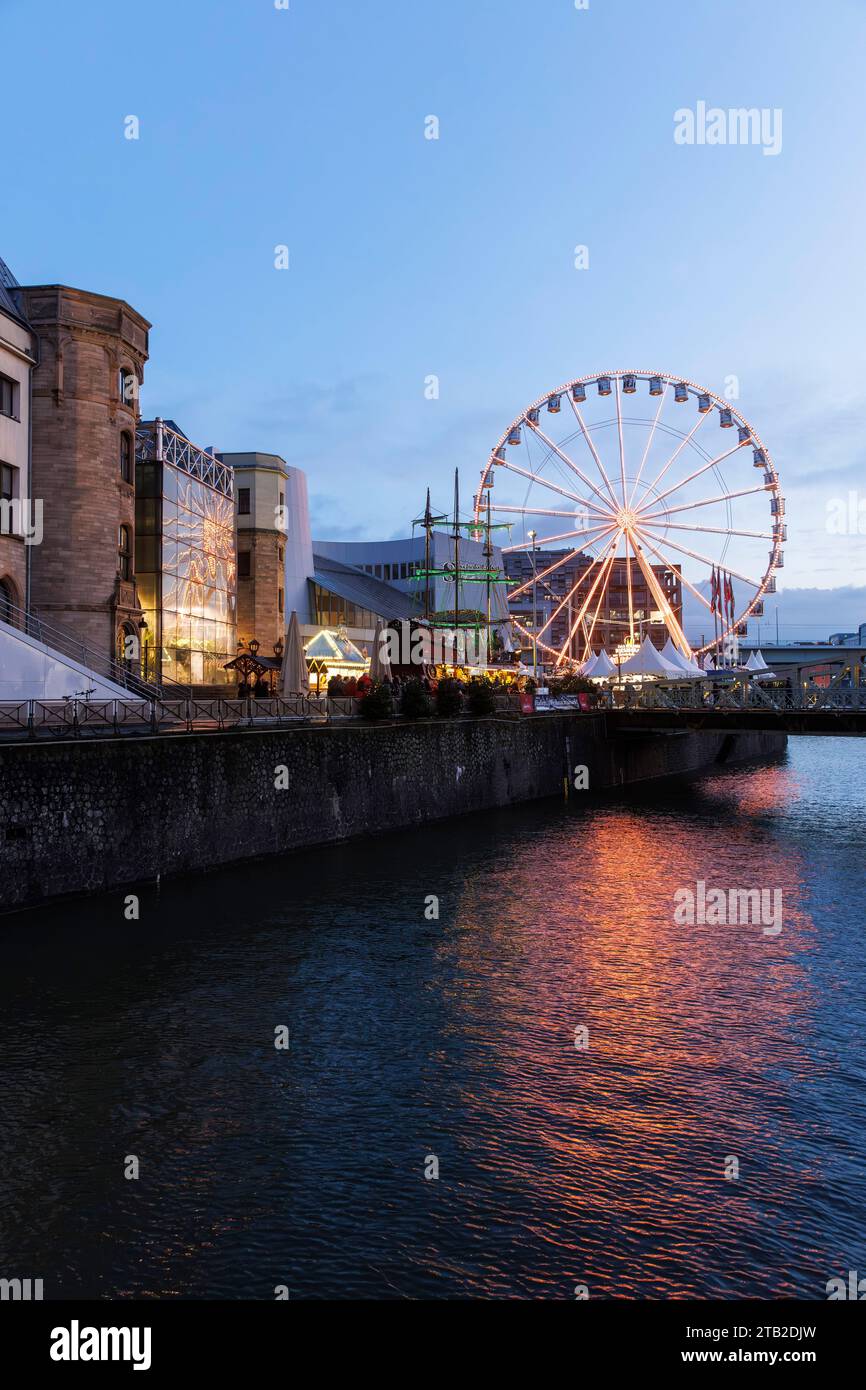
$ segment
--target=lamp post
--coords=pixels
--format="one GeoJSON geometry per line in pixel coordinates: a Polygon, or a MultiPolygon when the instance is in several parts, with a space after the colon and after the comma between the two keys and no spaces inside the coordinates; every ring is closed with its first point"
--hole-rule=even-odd
{"type": "Polygon", "coordinates": [[[531,548],[533,575],[532,595],[533,611],[533,678],[537,685],[537,582],[536,549],[537,534],[535,530],[529,530],[528,536],[531,542],[531,548]]]}

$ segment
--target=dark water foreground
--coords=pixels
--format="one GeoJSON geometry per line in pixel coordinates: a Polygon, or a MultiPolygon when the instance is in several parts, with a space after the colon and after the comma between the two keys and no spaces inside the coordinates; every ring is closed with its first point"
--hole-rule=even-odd
{"type": "Polygon", "coordinates": [[[167,884],[142,893],[140,921],[125,921],[122,893],[0,919],[2,1103],[0,1134],[0,1276],[44,1278],[46,1296],[270,1297],[284,1284],[293,1298],[511,1296],[569,1299],[580,1282],[596,1297],[824,1297],[827,1279],[866,1269],[866,964],[864,960],[864,836],[866,741],[792,739],[785,763],[725,771],[691,784],[633,791],[618,800],[539,804],[167,884]],[[756,925],[677,925],[672,894],[701,878],[710,886],[782,889],[784,929],[773,937],[756,925]],[[139,1180],[124,1179],[126,1155],[139,1157],[139,1180]],[[725,1181],[725,1156],[739,1159],[739,1181],[725,1181]],[[290,1028],[290,1051],[273,1047],[278,1026],[290,1028]],[[424,919],[428,895],[439,897],[440,920],[424,919]],[[438,1158],[439,1180],[424,1180],[427,1155],[438,1158]],[[575,1049],[575,1028],[589,1028],[589,1049],[575,1049]]]}

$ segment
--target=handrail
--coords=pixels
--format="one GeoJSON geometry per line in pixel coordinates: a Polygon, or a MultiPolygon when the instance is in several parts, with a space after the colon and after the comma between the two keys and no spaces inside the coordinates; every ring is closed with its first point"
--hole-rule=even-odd
{"type": "MultiPolygon", "coordinates": [[[[13,604],[4,604],[4,610],[9,616],[4,622],[10,628],[43,643],[62,655],[66,655],[97,675],[100,675],[146,699],[158,699],[169,690],[178,698],[187,698],[190,693],[189,687],[162,676],[159,683],[147,681],[116,660],[106,650],[92,648],[68,631],[47,622],[42,618],[13,604]]],[[[0,619],[0,628],[5,620],[0,619]]]]}

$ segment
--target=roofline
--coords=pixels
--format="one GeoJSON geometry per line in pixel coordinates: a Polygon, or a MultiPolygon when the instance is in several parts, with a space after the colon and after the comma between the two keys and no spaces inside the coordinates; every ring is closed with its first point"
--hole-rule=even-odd
{"type": "Polygon", "coordinates": [[[124,299],[87,290],[61,283],[46,283],[42,284],[19,285],[20,291],[58,291],[88,299],[94,299],[125,309],[147,329],[151,329],[154,325],[124,299]]]}

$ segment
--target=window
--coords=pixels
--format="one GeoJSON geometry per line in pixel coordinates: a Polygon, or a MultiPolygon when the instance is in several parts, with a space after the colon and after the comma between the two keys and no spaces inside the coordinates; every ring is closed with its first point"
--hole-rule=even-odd
{"type": "MultiPolygon", "coordinates": [[[[0,463],[0,504],[11,504],[15,496],[16,469],[4,463],[0,463]]],[[[0,532],[7,534],[13,534],[13,513],[9,506],[5,505],[0,512],[0,532]]]]}
{"type": "Polygon", "coordinates": [[[282,546],[278,546],[278,561],[281,566],[284,562],[284,550],[282,546]]]}
{"type": "Polygon", "coordinates": [[[13,418],[17,418],[18,383],[9,378],[0,374],[0,414],[13,418]]]}
{"type": "Polygon", "coordinates": [[[123,480],[130,483],[133,481],[132,462],[132,447],[131,436],[128,431],[123,431],[120,437],[120,475],[123,480]]]}
{"type": "Polygon", "coordinates": [[[278,592],[278,610],[281,615],[284,610],[284,592],[281,587],[278,592]]]}
{"type": "Polygon", "coordinates": [[[118,535],[118,571],[121,579],[127,581],[131,578],[131,546],[130,527],[121,524],[118,535]]]}
{"type": "Polygon", "coordinates": [[[119,371],[118,384],[118,391],[120,402],[134,410],[137,394],[137,382],[134,373],[124,368],[119,371]]]}
{"type": "Polygon", "coordinates": [[[238,554],[238,578],[247,578],[251,577],[251,552],[247,551],[240,551],[238,554]]]}
{"type": "Polygon", "coordinates": [[[391,580],[391,564],[387,562],[384,566],[384,576],[385,580],[391,580]]]}
{"type": "Polygon", "coordinates": [[[238,515],[250,515],[250,488],[238,488],[238,515]]]}

